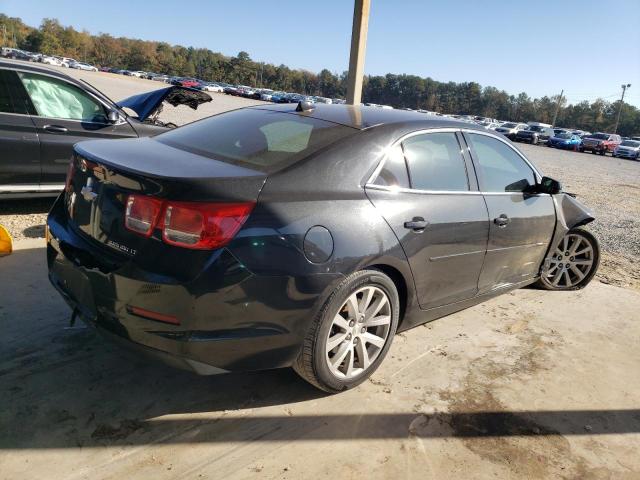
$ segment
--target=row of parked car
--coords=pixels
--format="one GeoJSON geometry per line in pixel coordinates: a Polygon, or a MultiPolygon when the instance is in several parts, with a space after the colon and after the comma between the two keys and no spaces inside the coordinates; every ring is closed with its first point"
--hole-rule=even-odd
{"type": "Polygon", "coordinates": [[[498,132],[515,142],[521,142],[557,148],[603,155],[609,153],[615,157],[626,158],[640,160],[640,136],[625,137],[615,134],[599,132],[593,133],[584,130],[560,127],[555,127],[551,125],[537,122],[521,123],[517,122],[503,121],[485,117],[466,115],[444,115],[463,121],[481,125],[488,129],[498,132]]]}
{"type": "Polygon", "coordinates": [[[47,55],[12,48],[2,47],[0,54],[2,57],[19,60],[35,62],[56,66],[71,68],[89,71],[98,71],[98,68],[85,62],[81,62],[72,58],[59,56],[47,55]]]}

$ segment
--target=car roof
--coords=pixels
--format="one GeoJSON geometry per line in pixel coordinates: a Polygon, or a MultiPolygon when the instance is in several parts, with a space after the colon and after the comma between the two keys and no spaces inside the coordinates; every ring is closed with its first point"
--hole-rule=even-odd
{"type": "Polygon", "coordinates": [[[359,106],[344,104],[313,104],[311,109],[303,111],[297,111],[298,104],[290,103],[288,104],[266,105],[257,105],[248,108],[295,114],[331,122],[362,130],[376,126],[387,125],[414,124],[419,128],[458,128],[486,130],[476,125],[444,117],[411,111],[392,109],[384,109],[379,107],[359,106]]]}

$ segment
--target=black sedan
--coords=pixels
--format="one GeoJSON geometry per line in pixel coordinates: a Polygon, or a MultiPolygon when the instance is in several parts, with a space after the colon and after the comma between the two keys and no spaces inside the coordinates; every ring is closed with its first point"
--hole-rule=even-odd
{"type": "Polygon", "coordinates": [[[289,104],[251,107],[214,116],[152,138],[110,141],[90,141],[77,144],[65,190],[48,214],[47,253],[50,280],[77,315],[106,334],[179,366],[204,374],[293,366],[302,377],[324,391],[337,392],[357,385],[373,373],[384,358],[396,333],[531,283],[552,291],[583,288],[594,277],[599,261],[598,241],[584,227],[594,217],[555,181],[544,176],[505,138],[481,127],[417,113],[354,106],[289,104]]]}
{"type": "Polygon", "coordinates": [[[93,138],[106,139],[149,136],[163,132],[176,125],[164,123],[157,118],[165,102],[174,105],[186,104],[194,108],[204,102],[211,101],[211,97],[206,93],[180,87],[169,87],[135,96],[115,103],[89,84],[49,67],[8,60],[0,60],[0,199],[28,196],[57,196],[64,187],[65,176],[74,144],[80,141],[93,138]],[[136,115],[130,115],[124,108],[132,110],[136,115]]]}

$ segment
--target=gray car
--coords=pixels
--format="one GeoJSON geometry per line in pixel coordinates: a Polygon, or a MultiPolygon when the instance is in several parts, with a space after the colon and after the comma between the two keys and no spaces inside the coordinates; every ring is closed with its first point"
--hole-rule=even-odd
{"type": "Polygon", "coordinates": [[[156,118],[165,101],[174,105],[185,103],[193,107],[200,103],[212,100],[208,94],[181,87],[170,87],[129,98],[116,103],[86,82],[73,78],[53,68],[13,60],[0,60],[0,199],[57,195],[64,187],[65,178],[74,144],[87,139],[107,139],[145,137],[163,132],[174,125],[163,123],[156,118]],[[137,116],[129,115],[124,107],[131,109],[137,116]]]}
{"type": "Polygon", "coordinates": [[[300,103],[258,106],[222,113],[148,139],[84,142],[76,146],[68,186],[49,212],[47,257],[50,280],[77,315],[109,336],[177,365],[204,374],[265,369],[291,366],[310,383],[328,392],[338,392],[363,382],[382,362],[396,333],[476,304],[494,296],[533,283],[552,291],[584,288],[594,276],[599,260],[598,241],[584,227],[594,217],[555,181],[543,175],[505,138],[478,126],[417,113],[373,107],[300,103]]]}

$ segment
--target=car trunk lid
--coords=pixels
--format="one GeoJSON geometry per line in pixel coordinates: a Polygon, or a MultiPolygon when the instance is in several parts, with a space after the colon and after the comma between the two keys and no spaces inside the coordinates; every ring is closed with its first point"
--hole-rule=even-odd
{"type": "Polygon", "coordinates": [[[72,174],[67,181],[65,200],[69,221],[78,231],[109,248],[133,257],[146,244],[162,241],[158,230],[148,237],[142,236],[125,228],[125,214],[129,195],[143,195],[165,200],[184,202],[233,203],[256,202],[267,176],[265,173],[183,151],[147,138],[121,141],[90,141],[75,146],[72,174]]]}

